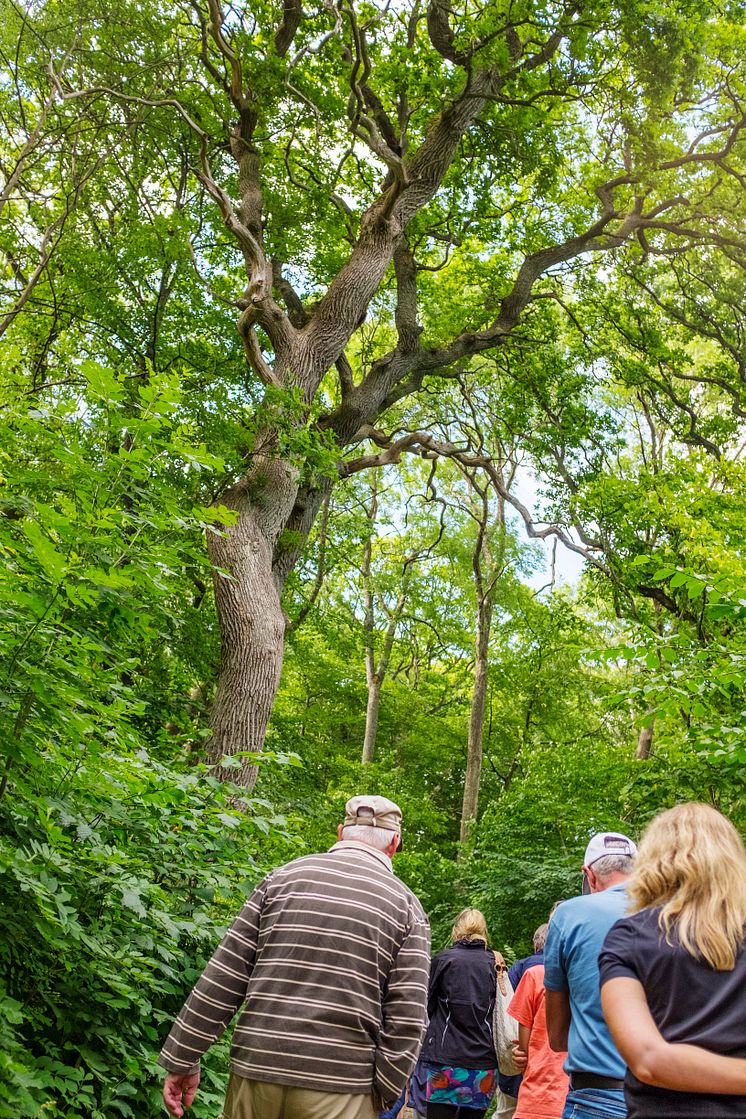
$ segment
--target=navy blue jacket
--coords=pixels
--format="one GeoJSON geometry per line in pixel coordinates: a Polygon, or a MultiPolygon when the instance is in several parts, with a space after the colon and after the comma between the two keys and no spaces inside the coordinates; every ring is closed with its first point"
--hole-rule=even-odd
{"type": "Polygon", "coordinates": [[[495,957],[482,940],[474,941],[460,941],[436,955],[431,964],[428,1000],[429,1022],[421,1055],[422,1060],[435,1064],[485,1070],[496,1068],[492,1026],[496,987],[495,957]]]}

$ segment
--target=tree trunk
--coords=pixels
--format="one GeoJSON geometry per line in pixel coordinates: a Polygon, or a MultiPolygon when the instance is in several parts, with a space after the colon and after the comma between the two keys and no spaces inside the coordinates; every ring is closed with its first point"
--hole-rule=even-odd
{"type": "Polygon", "coordinates": [[[367,702],[365,731],[362,755],[362,764],[370,764],[373,760],[376,745],[382,681],[375,673],[368,683],[368,698],[367,702]]]}
{"type": "Polygon", "coordinates": [[[654,733],[654,727],[652,723],[650,726],[645,726],[640,729],[637,747],[635,753],[635,759],[642,760],[649,758],[652,750],[652,744],[654,733]]]}
{"type": "Polygon", "coordinates": [[[368,662],[367,670],[368,700],[366,712],[366,723],[362,759],[363,765],[372,762],[376,746],[381,690],[387,674],[397,629],[407,598],[408,581],[405,579],[395,607],[390,614],[382,649],[377,668],[371,671],[372,662],[368,662]]]}
{"type": "Polygon", "coordinates": [[[206,762],[217,766],[215,776],[250,788],[256,780],[256,768],[249,758],[242,758],[240,767],[221,767],[218,763],[225,757],[247,752],[256,753],[262,748],[281,673],[286,619],[281,603],[282,578],[273,571],[274,547],[293,509],[298,490],[296,470],[278,458],[256,462],[249,476],[222,496],[221,503],[237,512],[237,520],[220,534],[208,533],[208,549],[214,568],[215,601],[221,635],[221,653],[218,683],[211,719],[211,735],[206,748],[206,762]]]}
{"type": "Polygon", "coordinates": [[[479,602],[475,651],[474,684],[472,697],[468,739],[465,780],[461,819],[460,839],[462,844],[467,844],[472,826],[477,817],[483,749],[483,731],[486,706],[488,677],[488,653],[492,614],[492,595],[488,595],[479,602]]]}

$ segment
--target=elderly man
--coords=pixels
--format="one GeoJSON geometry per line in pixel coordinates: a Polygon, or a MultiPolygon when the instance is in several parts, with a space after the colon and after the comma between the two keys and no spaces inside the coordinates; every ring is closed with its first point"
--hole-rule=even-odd
{"type": "Polygon", "coordinates": [[[199,1060],[243,1005],[232,1040],[231,1073],[222,1119],[370,1119],[399,1096],[414,1065],[424,1030],[429,968],[429,926],[417,897],[393,875],[391,859],[401,844],[401,811],[395,803],[381,796],[357,796],[348,801],[337,842],[328,852],[302,857],[268,874],[248,899],[195,986],[165,1042],[159,1060],[167,1070],[163,1100],[174,1117],[192,1104],[199,1082],[199,1060]]]}
{"type": "Polygon", "coordinates": [[[628,902],[625,888],[637,847],[627,836],[619,833],[600,833],[592,837],[586,849],[583,866],[583,895],[563,902],[551,919],[544,952],[547,1028],[551,1048],[556,1051],[569,1051],[564,1067],[571,1080],[562,1119],[600,1118],[623,1119],[626,1115],[623,1087],[625,1065],[612,1040],[602,1014],[600,998],[598,958],[607,932],[624,913],[628,902]]]}

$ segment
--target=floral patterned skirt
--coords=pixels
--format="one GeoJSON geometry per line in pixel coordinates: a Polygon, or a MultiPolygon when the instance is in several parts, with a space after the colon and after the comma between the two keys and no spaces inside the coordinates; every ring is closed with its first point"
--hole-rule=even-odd
{"type": "Polygon", "coordinates": [[[426,1090],[427,1102],[446,1104],[456,1107],[484,1110],[489,1106],[495,1094],[497,1085],[495,1069],[478,1070],[447,1066],[428,1065],[424,1067],[427,1073],[426,1090]]]}

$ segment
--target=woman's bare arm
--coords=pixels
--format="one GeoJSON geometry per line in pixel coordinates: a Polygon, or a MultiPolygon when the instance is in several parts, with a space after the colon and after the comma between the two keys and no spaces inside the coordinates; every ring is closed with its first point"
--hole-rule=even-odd
{"type": "Polygon", "coordinates": [[[603,1012],[617,1048],[632,1072],[643,1083],[678,1091],[746,1095],[746,1059],[728,1057],[713,1053],[699,1046],[683,1043],[669,1043],[662,1037],[650,1013],[644,989],[638,980],[628,977],[616,977],[604,983],[601,990],[603,1012]]]}

